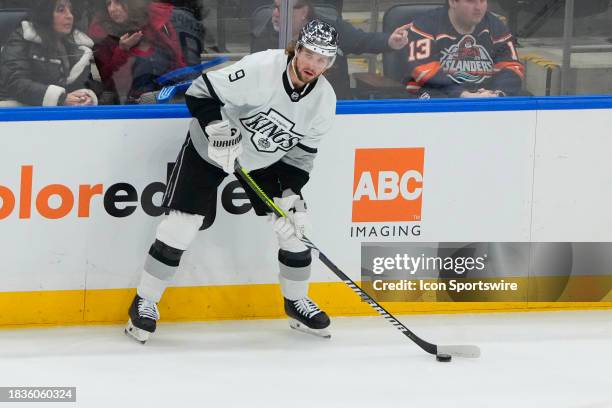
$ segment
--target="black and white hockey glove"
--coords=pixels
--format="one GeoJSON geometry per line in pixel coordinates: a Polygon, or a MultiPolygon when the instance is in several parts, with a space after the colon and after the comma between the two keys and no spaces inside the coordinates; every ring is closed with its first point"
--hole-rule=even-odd
{"type": "Polygon", "coordinates": [[[282,243],[290,240],[294,237],[300,239],[305,235],[309,235],[311,231],[311,224],[307,212],[305,203],[299,195],[291,194],[281,198],[275,197],[274,202],[287,216],[287,218],[279,217],[271,213],[271,220],[273,224],[273,228],[278,237],[282,247],[282,243]]]}
{"type": "Polygon", "coordinates": [[[234,172],[234,163],[242,152],[241,135],[239,129],[231,128],[228,121],[214,121],[205,127],[205,132],[208,138],[209,143],[208,148],[208,155],[210,159],[221,166],[226,173],[231,174],[234,172]]]}

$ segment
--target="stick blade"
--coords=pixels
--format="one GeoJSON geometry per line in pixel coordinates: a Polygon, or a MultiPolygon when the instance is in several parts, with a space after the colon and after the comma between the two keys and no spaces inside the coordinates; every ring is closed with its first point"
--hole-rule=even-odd
{"type": "Polygon", "coordinates": [[[176,86],[170,86],[162,88],[162,89],[157,96],[157,102],[160,103],[165,103],[169,102],[176,92],[177,91],[176,86]]]}
{"type": "Polygon", "coordinates": [[[444,345],[440,346],[437,346],[437,354],[448,354],[455,357],[474,358],[479,358],[481,354],[479,346],[469,345],[444,345]]]}

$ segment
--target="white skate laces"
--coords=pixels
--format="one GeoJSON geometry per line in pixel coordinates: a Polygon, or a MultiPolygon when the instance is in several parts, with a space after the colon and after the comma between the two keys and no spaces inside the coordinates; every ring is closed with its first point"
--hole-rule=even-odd
{"type": "Polygon", "coordinates": [[[319,308],[313,301],[308,298],[304,298],[292,301],[297,311],[308,318],[311,318],[322,311],[319,308]]]}
{"type": "Polygon", "coordinates": [[[158,309],[156,303],[142,298],[138,302],[138,313],[141,318],[148,318],[157,321],[160,317],[158,309]]]}

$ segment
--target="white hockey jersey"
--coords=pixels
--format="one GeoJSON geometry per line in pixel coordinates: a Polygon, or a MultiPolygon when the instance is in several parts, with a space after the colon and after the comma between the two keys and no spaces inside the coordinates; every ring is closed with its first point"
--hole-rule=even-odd
{"type": "MultiPolygon", "coordinates": [[[[294,90],[287,72],[289,59],[284,50],[269,50],[246,56],[236,63],[222,69],[204,74],[193,82],[186,94],[198,98],[211,98],[220,102],[222,119],[230,122],[231,127],[239,129],[242,135],[243,152],[238,161],[249,171],[266,167],[280,160],[307,172],[312,171],[312,163],[321,139],[331,130],[336,107],[336,96],[331,86],[324,77],[319,77],[316,82],[309,84],[300,91],[294,90]]],[[[190,134],[195,148],[204,159],[211,162],[207,155],[208,140],[197,117],[190,124],[190,134]]]]}

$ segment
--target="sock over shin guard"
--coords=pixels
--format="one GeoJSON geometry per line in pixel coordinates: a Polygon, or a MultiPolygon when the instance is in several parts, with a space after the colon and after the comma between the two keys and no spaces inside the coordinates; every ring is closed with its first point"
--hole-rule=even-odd
{"type": "Polygon", "coordinates": [[[160,240],[156,240],[152,245],[145,261],[144,270],[142,274],[140,284],[138,287],[138,293],[141,297],[158,303],[164,291],[168,284],[172,281],[180,262],[184,250],[173,248],[167,245],[160,240]]]}
{"type": "Polygon", "coordinates": [[[194,239],[203,221],[203,216],[176,211],[172,211],[159,225],[156,234],[156,240],[152,245],[146,259],[140,283],[137,290],[140,297],[153,301],[159,302],[165,289],[173,279],[180,262],[183,253],[194,239]]]}
{"type": "Polygon", "coordinates": [[[289,300],[296,300],[306,297],[308,294],[309,281],[311,273],[311,264],[312,260],[310,248],[300,252],[293,252],[282,249],[278,251],[279,269],[279,279],[282,295],[289,300]]]}

